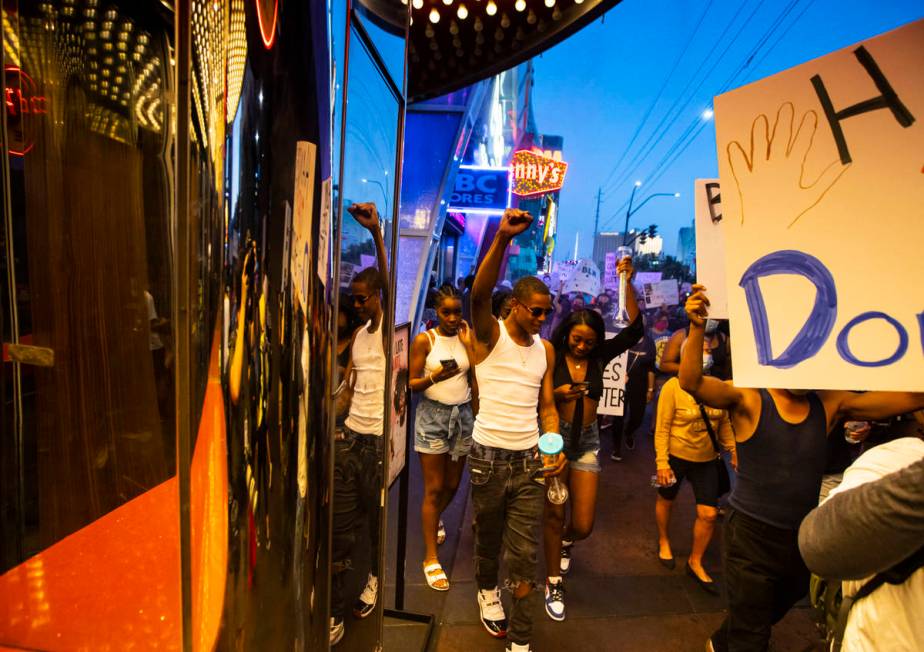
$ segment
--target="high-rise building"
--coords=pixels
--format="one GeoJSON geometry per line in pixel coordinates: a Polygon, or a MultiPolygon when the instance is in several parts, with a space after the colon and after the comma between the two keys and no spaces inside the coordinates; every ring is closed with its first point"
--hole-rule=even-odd
{"type": "Polygon", "coordinates": [[[685,227],[680,227],[678,234],[678,241],[677,256],[678,260],[689,267],[691,271],[695,270],[696,251],[695,248],[695,231],[693,225],[685,227]]]}

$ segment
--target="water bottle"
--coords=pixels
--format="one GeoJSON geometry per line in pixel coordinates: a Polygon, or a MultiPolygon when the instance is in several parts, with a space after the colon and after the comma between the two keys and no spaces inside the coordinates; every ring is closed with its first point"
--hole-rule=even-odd
{"type": "Polygon", "coordinates": [[[860,443],[863,434],[871,428],[870,424],[865,421],[847,421],[844,423],[845,431],[845,438],[848,443],[855,445],[860,443]]]}
{"type": "MultiPolygon", "coordinates": [[[[629,324],[628,314],[626,306],[626,288],[628,281],[625,274],[620,274],[619,283],[618,299],[619,305],[615,320],[616,324],[624,327],[629,324]]],[[[621,246],[617,248],[617,265],[624,257],[631,257],[633,252],[632,248],[627,246],[621,246]]]]}
{"type": "MultiPolygon", "coordinates": [[[[557,433],[544,433],[539,440],[539,449],[543,459],[543,465],[549,467],[555,465],[557,458],[563,447],[563,439],[561,435],[557,433]]],[[[547,494],[548,498],[551,503],[557,505],[562,505],[568,500],[568,491],[557,476],[547,478],[548,489],[547,494]]]]}

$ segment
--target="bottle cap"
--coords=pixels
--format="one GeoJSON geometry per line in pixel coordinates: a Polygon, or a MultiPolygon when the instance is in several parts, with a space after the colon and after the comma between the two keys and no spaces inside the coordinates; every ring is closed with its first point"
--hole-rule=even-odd
{"type": "Polygon", "coordinates": [[[546,433],[540,436],[538,444],[541,455],[557,455],[563,450],[563,439],[561,435],[557,433],[546,433]]]}

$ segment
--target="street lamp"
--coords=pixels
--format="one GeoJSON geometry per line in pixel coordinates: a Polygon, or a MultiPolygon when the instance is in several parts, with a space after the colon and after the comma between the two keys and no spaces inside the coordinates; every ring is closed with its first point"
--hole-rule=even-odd
{"type": "Polygon", "coordinates": [[[634,195],[639,187],[641,187],[641,181],[636,181],[633,187],[625,217],[625,222],[623,234],[623,246],[627,245],[629,219],[648,202],[655,197],[669,197],[680,198],[680,192],[670,193],[654,193],[645,198],[639,205],[633,208],[634,195]]]}
{"type": "MultiPolygon", "coordinates": [[[[385,188],[383,184],[377,180],[372,179],[362,178],[361,181],[364,184],[372,184],[378,186],[382,193],[384,201],[383,219],[388,220],[390,217],[388,211],[388,196],[385,188]]],[[[385,174],[387,177],[387,170],[385,174]]]]}

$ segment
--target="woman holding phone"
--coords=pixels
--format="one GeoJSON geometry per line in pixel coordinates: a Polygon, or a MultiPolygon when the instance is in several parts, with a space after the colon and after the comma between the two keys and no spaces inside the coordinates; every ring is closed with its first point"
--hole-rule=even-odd
{"type": "MultiPolygon", "coordinates": [[[[565,619],[564,592],[562,576],[570,570],[572,547],[575,541],[588,537],[593,527],[600,466],[597,457],[600,441],[597,419],[597,405],[603,393],[603,372],[610,361],[636,344],[643,337],[644,330],[632,284],[627,282],[626,307],[630,324],[613,338],[606,339],[605,324],[600,314],[592,310],[579,310],[571,314],[554,332],[551,342],[556,352],[554,374],[555,398],[568,465],[559,478],[569,488],[570,518],[565,522],[565,506],[546,501],[544,525],[544,544],[548,577],[545,595],[546,612],[552,620],[560,621],[565,619]]],[[[634,273],[631,259],[627,257],[619,262],[617,271],[631,279],[634,273]]]]}
{"type": "Polygon", "coordinates": [[[444,591],[449,589],[448,579],[439,562],[438,547],[445,539],[445,529],[440,517],[453,498],[459,485],[466,457],[472,445],[473,417],[469,359],[467,349],[469,328],[462,318],[462,296],[452,284],[444,284],[435,294],[434,303],[438,326],[416,336],[411,346],[409,361],[410,387],[412,391],[423,394],[417,406],[415,420],[415,450],[419,453],[425,486],[421,510],[422,528],[425,546],[424,573],[428,586],[435,590],[444,591]]]}

